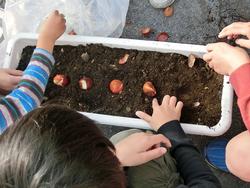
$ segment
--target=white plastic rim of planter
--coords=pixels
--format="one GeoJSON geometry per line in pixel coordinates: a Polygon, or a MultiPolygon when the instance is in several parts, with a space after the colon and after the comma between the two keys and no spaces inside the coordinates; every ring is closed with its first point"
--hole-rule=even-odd
{"type": "MultiPolygon", "coordinates": [[[[74,46],[92,44],[101,44],[105,46],[113,48],[134,49],[141,51],[153,51],[165,53],[176,53],[181,54],[187,56],[191,53],[201,58],[206,51],[206,46],[196,45],[184,44],[164,42],[148,41],[128,39],[107,38],[99,37],[70,36],[64,35],[57,41],[56,45],[70,45],[74,46]]],[[[231,85],[229,82],[229,77],[225,76],[224,78],[223,85],[221,103],[221,117],[219,121],[215,126],[211,127],[204,125],[181,123],[182,127],[186,133],[191,134],[213,136],[218,136],[223,134],[230,128],[232,119],[233,90],[231,85]]],[[[11,40],[10,40],[7,48],[5,61],[4,66],[6,68],[16,68],[19,62],[23,48],[27,46],[33,46],[36,44],[37,36],[36,34],[28,34],[23,33],[18,35],[11,40]]],[[[99,123],[105,125],[120,126],[134,128],[146,129],[150,129],[150,127],[145,121],[135,118],[131,118],[108,115],[99,114],[84,112],[80,112],[99,123]]]]}

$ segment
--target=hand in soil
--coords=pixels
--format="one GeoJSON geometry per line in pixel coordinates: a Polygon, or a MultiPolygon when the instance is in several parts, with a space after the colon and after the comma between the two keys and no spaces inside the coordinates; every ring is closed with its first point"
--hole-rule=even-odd
{"type": "Polygon", "coordinates": [[[168,122],[175,120],[180,120],[181,112],[183,105],[183,104],[181,101],[177,102],[177,98],[173,96],[171,97],[168,95],[164,96],[161,106],[158,102],[157,99],[153,99],[152,105],[153,111],[152,117],[146,113],[141,111],[137,111],[136,114],[138,117],[144,120],[150,124],[152,128],[156,131],[163,125],[168,122]]]}
{"type": "Polygon", "coordinates": [[[14,89],[20,81],[23,74],[23,72],[18,70],[6,69],[0,69],[0,86],[1,94],[5,94],[10,91],[14,89]]]}
{"type": "Polygon", "coordinates": [[[156,135],[152,135],[152,133],[147,133],[141,132],[143,133],[135,133],[122,140],[115,145],[117,158],[119,159],[123,167],[124,166],[137,166],[145,163],[154,159],[158,158],[166,153],[166,148],[160,146],[162,142],[167,148],[171,147],[171,144],[169,140],[164,136],[160,134],[156,135]]]}
{"type": "Polygon", "coordinates": [[[57,11],[53,11],[49,16],[44,22],[41,28],[37,44],[37,47],[40,48],[44,49],[52,53],[55,41],[65,32],[66,27],[65,22],[66,24],[66,21],[63,14],[61,14],[57,11]]]}
{"type": "Polygon", "coordinates": [[[250,22],[236,22],[226,27],[220,32],[218,37],[221,38],[227,37],[228,40],[234,39],[238,38],[239,35],[242,35],[247,37],[247,39],[238,39],[234,42],[237,44],[241,46],[246,48],[250,48],[250,22]]]}
{"type": "Polygon", "coordinates": [[[204,61],[208,63],[210,68],[214,69],[214,71],[220,74],[225,75],[231,75],[231,73],[241,66],[245,64],[250,63],[250,59],[249,56],[245,50],[239,47],[234,47],[228,44],[224,43],[212,43],[214,44],[209,44],[207,45],[207,49],[208,53],[206,53],[203,57],[204,61]]]}

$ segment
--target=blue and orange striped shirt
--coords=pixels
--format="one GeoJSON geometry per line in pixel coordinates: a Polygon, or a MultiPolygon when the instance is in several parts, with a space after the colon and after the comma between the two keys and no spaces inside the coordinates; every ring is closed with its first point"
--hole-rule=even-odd
{"type": "Polygon", "coordinates": [[[20,82],[14,90],[8,95],[0,99],[0,134],[10,126],[17,120],[40,105],[43,99],[45,89],[51,72],[55,61],[51,53],[45,50],[37,47],[34,51],[29,64],[25,71],[20,82]]]}

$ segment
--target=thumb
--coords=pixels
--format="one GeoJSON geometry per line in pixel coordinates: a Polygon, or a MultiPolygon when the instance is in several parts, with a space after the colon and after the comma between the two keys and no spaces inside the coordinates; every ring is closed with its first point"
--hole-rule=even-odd
{"type": "Polygon", "coordinates": [[[135,113],[137,117],[138,117],[143,120],[149,123],[151,120],[151,116],[144,112],[140,111],[136,111],[136,113],[135,113]]]}
{"type": "Polygon", "coordinates": [[[17,85],[21,80],[22,77],[20,76],[10,76],[11,80],[11,82],[13,85],[17,85]]]}
{"type": "Polygon", "coordinates": [[[22,76],[23,75],[23,71],[12,69],[6,69],[6,72],[11,75],[16,76],[22,76]]]}
{"type": "Polygon", "coordinates": [[[163,147],[160,147],[150,150],[144,152],[140,154],[141,162],[141,164],[143,164],[147,162],[160,157],[166,153],[167,151],[167,149],[163,147]]]}
{"type": "Polygon", "coordinates": [[[235,43],[241,46],[246,48],[250,48],[250,40],[244,39],[238,39],[234,42],[237,42],[235,43]]]}

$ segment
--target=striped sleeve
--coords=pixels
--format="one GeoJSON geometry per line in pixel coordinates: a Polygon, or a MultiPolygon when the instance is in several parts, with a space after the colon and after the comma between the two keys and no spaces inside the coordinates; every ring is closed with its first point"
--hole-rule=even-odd
{"type": "Polygon", "coordinates": [[[40,105],[43,99],[45,89],[51,72],[55,61],[51,53],[43,49],[37,48],[34,51],[29,64],[25,71],[21,80],[16,89],[13,90],[10,94],[5,97],[0,99],[0,134],[9,126],[13,124],[15,121],[40,105]]]}

